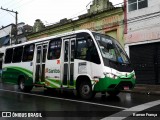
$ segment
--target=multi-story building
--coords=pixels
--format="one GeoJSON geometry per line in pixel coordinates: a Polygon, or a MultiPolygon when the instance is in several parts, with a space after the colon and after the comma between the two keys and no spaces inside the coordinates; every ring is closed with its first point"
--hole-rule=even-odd
{"type": "Polygon", "coordinates": [[[4,27],[0,28],[0,47],[11,45],[16,43],[16,39],[17,39],[17,43],[19,43],[26,42],[27,40],[26,35],[31,32],[32,32],[32,27],[28,25],[24,25],[26,24],[22,22],[20,23],[18,23],[17,28],[17,34],[16,31],[16,26],[15,24],[11,24],[4,27]]]}
{"type": "Polygon", "coordinates": [[[11,25],[8,25],[4,27],[0,28],[0,47],[4,46],[12,44],[11,43],[11,39],[12,29],[16,26],[13,24],[9,24],[11,25]]]}
{"type": "Polygon", "coordinates": [[[134,67],[136,73],[137,79],[137,83],[142,84],[159,84],[160,82],[160,6],[160,1],[158,0],[124,0],[126,7],[125,17],[127,21],[125,25],[127,32],[126,30],[125,39],[125,48],[127,52],[129,55],[134,67]]]}

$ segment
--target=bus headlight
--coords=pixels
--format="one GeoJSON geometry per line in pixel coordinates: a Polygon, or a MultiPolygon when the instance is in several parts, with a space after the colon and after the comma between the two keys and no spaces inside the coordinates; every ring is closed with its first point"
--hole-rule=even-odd
{"type": "Polygon", "coordinates": [[[108,77],[113,79],[117,79],[118,77],[118,76],[112,73],[103,72],[105,73],[102,73],[106,76],[104,77],[108,77]]]}
{"type": "Polygon", "coordinates": [[[133,78],[136,79],[136,75],[134,74],[133,78]]]}

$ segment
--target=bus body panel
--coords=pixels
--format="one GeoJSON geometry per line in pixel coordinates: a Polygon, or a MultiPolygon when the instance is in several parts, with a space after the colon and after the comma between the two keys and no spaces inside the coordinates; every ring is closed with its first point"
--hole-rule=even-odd
{"type": "Polygon", "coordinates": [[[62,70],[61,72],[61,63],[60,65],[61,61],[60,59],[55,59],[57,60],[48,60],[46,61],[45,76],[45,86],[51,88],[60,88],[62,83],[61,74],[62,70]]]}
{"type": "Polygon", "coordinates": [[[28,79],[24,82],[26,82],[26,85],[33,85],[33,67],[32,62],[22,62],[24,63],[20,62],[22,63],[12,63],[11,65],[9,64],[5,64],[3,65],[2,76],[2,81],[8,83],[18,84],[18,80],[19,76],[22,76],[28,79]]]}
{"type": "Polygon", "coordinates": [[[75,76],[75,80],[79,77],[77,76],[84,75],[85,75],[89,77],[91,81],[92,77],[91,64],[90,62],[83,60],[75,59],[75,65],[74,70],[75,76]]]}

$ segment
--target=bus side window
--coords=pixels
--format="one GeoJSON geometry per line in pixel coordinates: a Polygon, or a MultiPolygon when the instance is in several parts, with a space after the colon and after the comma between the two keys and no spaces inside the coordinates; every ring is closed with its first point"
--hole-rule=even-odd
{"type": "Polygon", "coordinates": [[[77,36],[76,49],[76,59],[80,59],[85,60],[98,64],[100,64],[100,59],[98,53],[98,52],[92,38],[91,38],[89,34],[85,33],[80,34],[82,35],[79,34],[78,38],[77,36]]]}
{"type": "Polygon", "coordinates": [[[76,58],[79,59],[86,60],[86,53],[87,51],[86,40],[77,40],[77,46],[76,44],[77,48],[76,53],[77,51],[76,55],[76,58]]]}
{"type": "Polygon", "coordinates": [[[59,59],[60,58],[61,48],[61,44],[62,42],[60,38],[56,38],[56,39],[51,40],[49,44],[48,56],[48,60],[59,59]]]}
{"type": "Polygon", "coordinates": [[[22,47],[18,47],[14,49],[13,55],[13,59],[12,62],[14,63],[21,62],[23,49],[23,45],[22,47]]]}
{"type": "Polygon", "coordinates": [[[11,63],[12,60],[13,48],[8,49],[6,50],[5,59],[5,63],[11,63]]]}
{"type": "Polygon", "coordinates": [[[34,48],[35,48],[34,44],[29,44],[31,45],[25,45],[23,55],[23,59],[22,60],[23,62],[32,61],[33,60],[34,52],[34,48]]]}
{"type": "Polygon", "coordinates": [[[90,61],[97,64],[100,64],[100,59],[98,53],[98,52],[94,43],[91,37],[88,37],[87,40],[87,49],[88,47],[86,54],[86,60],[90,61]]]}

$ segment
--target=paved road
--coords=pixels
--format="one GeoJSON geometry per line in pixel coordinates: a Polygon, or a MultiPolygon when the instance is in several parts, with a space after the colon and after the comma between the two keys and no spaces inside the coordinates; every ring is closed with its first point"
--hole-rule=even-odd
{"type": "MultiPolygon", "coordinates": [[[[63,120],[69,119],[67,120],[77,119],[98,120],[100,119],[105,120],[116,119],[114,120],[120,119],[118,120],[125,119],[136,119],[140,118],[141,120],[144,119],[160,119],[160,96],[155,95],[151,95],[127,93],[121,93],[116,97],[111,97],[106,94],[106,96],[101,96],[101,94],[97,94],[95,98],[90,101],[86,101],[79,99],[71,92],[59,93],[54,91],[50,91],[50,93],[46,92],[43,91],[43,88],[34,88],[31,93],[23,93],[19,91],[17,86],[15,85],[8,85],[6,84],[4,85],[0,83],[0,111],[1,111],[0,115],[2,116],[2,112],[11,112],[13,118],[14,116],[16,120],[21,119],[21,116],[16,117],[18,115],[23,115],[22,117],[28,116],[28,112],[30,113],[36,112],[41,113],[36,115],[39,117],[34,119],[45,119],[43,120],[53,119],[63,120]],[[38,116],[40,116],[41,114],[42,118],[38,116]],[[21,114],[16,114],[16,113],[20,113],[21,114]]],[[[0,120],[8,120],[8,118],[1,117],[0,120]]],[[[33,119],[30,115],[31,118],[28,119],[33,119]]],[[[28,118],[24,118],[22,119],[27,119],[28,118]]],[[[5,113],[3,113],[4,117],[5,113]]]]}

